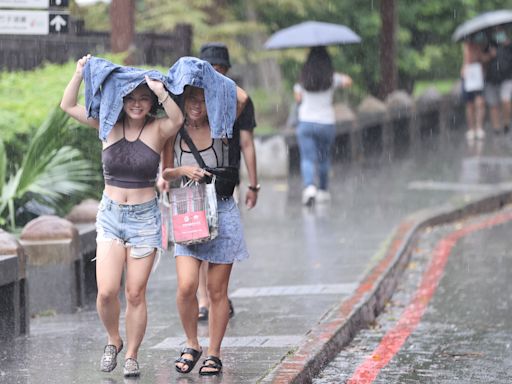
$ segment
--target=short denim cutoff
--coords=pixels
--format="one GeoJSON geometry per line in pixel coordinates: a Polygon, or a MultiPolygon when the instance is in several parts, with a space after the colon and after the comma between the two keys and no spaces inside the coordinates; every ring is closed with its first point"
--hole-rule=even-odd
{"type": "Polygon", "coordinates": [[[226,199],[217,198],[219,223],[218,230],[218,236],[213,240],[203,243],[188,245],[175,244],[174,256],[191,256],[200,260],[206,261],[217,264],[231,264],[235,261],[241,261],[249,257],[244,238],[240,212],[234,198],[232,197],[226,199]]]}
{"type": "Polygon", "coordinates": [[[97,242],[104,241],[116,240],[126,247],[131,247],[130,256],[137,258],[148,256],[156,249],[160,253],[162,249],[161,222],[161,216],[158,204],[157,198],[144,203],[131,205],[121,204],[114,201],[104,194],[100,203],[96,219],[97,242]]]}

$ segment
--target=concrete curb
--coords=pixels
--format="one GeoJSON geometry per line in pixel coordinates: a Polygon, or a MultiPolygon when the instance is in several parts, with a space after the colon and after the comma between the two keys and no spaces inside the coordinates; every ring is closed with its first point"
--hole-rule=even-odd
{"type": "Polygon", "coordinates": [[[301,344],[283,358],[274,368],[259,379],[257,383],[289,384],[301,384],[311,382],[314,376],[339,353],[342,348],[348,344],[359,330],[367,327],[376,318],[392,295],[399,279],[410,258],[411,250],[420,232],[427,227],[453,222],[469,216],[496,211],[512,201],[512,190],[504,190],[467,203],[451,204],[435,209],[420,211],[404,219],[395,231],[383,258],[379,262],[366,276],[352,295],[329,310],[305,336],[301,344]]]}

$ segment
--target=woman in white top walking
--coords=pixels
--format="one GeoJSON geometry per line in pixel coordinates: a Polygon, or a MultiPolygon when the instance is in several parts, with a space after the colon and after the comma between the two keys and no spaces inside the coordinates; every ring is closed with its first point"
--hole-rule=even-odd
{"type": "Polygon", "coordinates": [[[300,82],[294,86],[295,101],[299,104],[298,115],[299,122],[297,132],[300,155],[300,165],[303,183],[302,203],[309,206],[315,202],[327,202],[330,198],[328,187],[331,153],[335,137],[335,116],[333,104],[334,89],[339,88],[344,88],[352,86],[352,79],[346,75],[334,72],[331,59],[325,47],[312,47],[300,75],[300,82]],[[314,181],[316,172],[318,176],[318,183],[314,181]]]}

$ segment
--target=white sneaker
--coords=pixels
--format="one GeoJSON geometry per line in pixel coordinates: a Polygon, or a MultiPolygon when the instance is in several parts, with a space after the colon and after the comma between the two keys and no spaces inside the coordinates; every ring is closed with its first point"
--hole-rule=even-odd
{"type": "Polygon", "coordinates": [[[316,202],[321,203],[325,203],[330,201],[331,199],[331,193],[325,190],[318,190],[317,193],[316,198],[316,202]]]}
{"type": "Polygon", "coordinates": [[[475,135],[476,139],[481,140],[485,138],[485,133],[483,129],[479,128],[478,130],[477,128],[475,135]]]}
{"type": "Polygon", "coordinates": [[[314,202],[316,197],[317,191],[316,187],[314,185],[310,185],[304,189],[302,193],[302,203],[305,205],[312,205],[314,202]]]}
{"type": "Polygon", "coordinates": [[[475,131],[473,130],[468,130],[466,133],[466,139],[469,141],[473,141],[475,138],[475,131]]]}

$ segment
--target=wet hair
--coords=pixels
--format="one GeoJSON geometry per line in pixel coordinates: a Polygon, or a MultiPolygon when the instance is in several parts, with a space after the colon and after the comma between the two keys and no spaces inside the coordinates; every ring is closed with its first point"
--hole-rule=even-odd
{"type": "Polygon", "coordinates": [[[311,48],[310,52],[302,68],[300,76],[300,82],[305,90],[314,92],[321,91],[328,89],[332,86],[333,68],[331,59],[325,47],[321,46],[311,48]]]}

